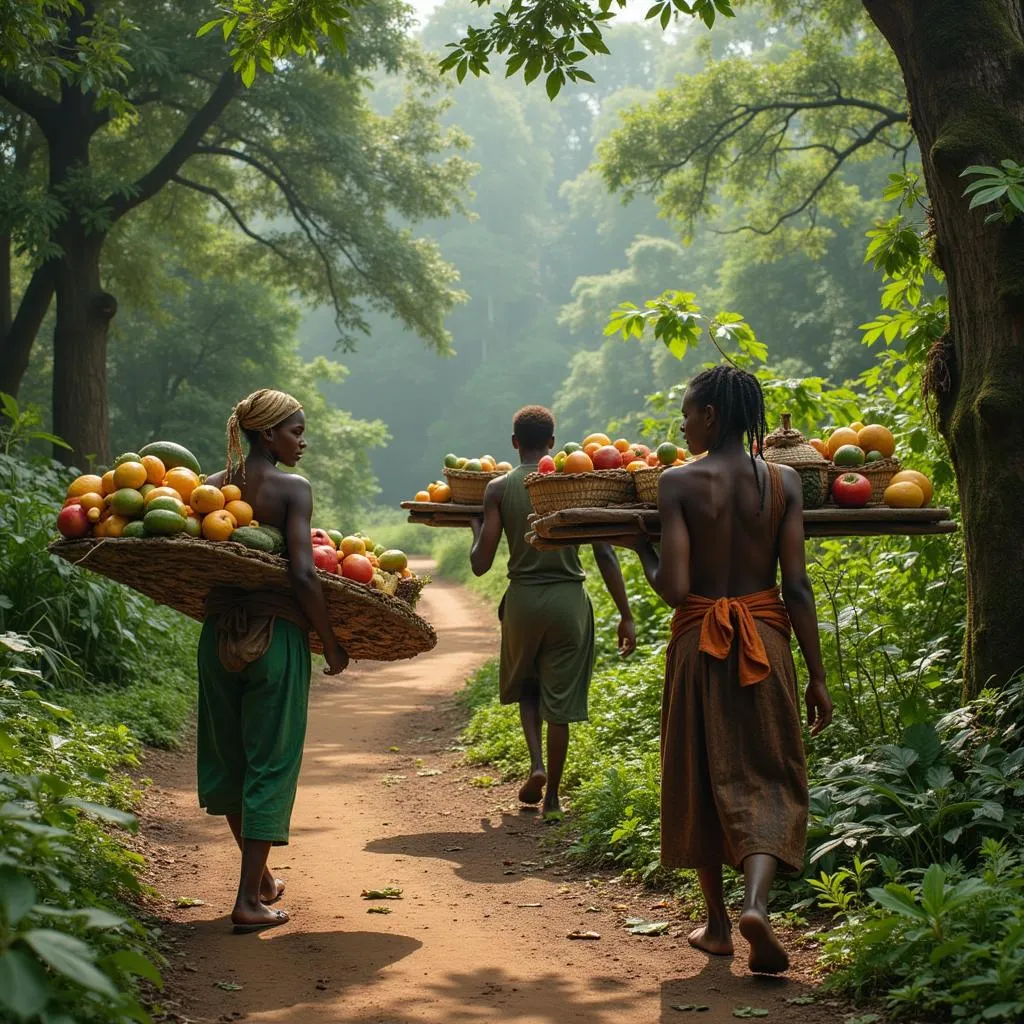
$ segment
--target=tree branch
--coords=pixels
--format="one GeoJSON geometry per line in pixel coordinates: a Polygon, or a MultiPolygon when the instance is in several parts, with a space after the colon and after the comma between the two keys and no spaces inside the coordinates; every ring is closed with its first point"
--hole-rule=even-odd
{"type": "Polygon", "coordinates": [[[0,97],[6,100],[19,110],[33,118],[44,130],[58,109],[58,103],[44,94],[15,79],[0,77],[0,97]]]}
{"type": "Polygon", "coordinates": [[[178,138],[159,161],[144,175],[135,182],[130,195],[111,195],[106,202],[111,212],[111,220],[115,222],[130,211],[153,197],[177,172],[189,157],[195,153],[203,137],[232,100],[238,87],[239,77],[232,71],[228,70],[223,73],[216,87],[204,105],[195,113],[178,138]]]}

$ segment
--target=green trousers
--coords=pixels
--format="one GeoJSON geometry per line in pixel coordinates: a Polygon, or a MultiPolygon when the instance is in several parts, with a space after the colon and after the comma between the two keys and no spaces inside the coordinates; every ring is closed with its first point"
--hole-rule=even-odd
{"type": "Polygon", "coordinates": [[[271,644],[265,655],[239,672],[227,672],[220,660],[214,618],[205,619],[198,648],[199,695],[197,733],[197,771],[199,803],[212,815],[242,815],[242,837],[282,845],[288,843],[290,818],[296,792],[306,728],[311,666],[307,635],[296,625],[279,617],[275,622],[271,644]]]}

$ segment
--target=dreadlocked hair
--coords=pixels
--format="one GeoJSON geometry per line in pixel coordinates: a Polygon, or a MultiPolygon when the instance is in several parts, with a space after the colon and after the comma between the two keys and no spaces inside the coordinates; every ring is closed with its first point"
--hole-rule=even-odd
{"type": "Polygon", "coordinates": [[[765,484],[757,470],[756,460],[764,450],[764,439],[767,428],[764,396],[760,381],[752,374],[732,365],[720,365],[701,372],[692,379],[689,386],[698,404],[714,406],[718,414],[720,425],[719,441],[734,435],[745,436],[758,489],[760,508],[764,508],[765,484]]]}
{"type": "Polygon", "coordinates": [[[231,478],[236,467],[240,470],[242,482],[245,477],[244,455],[241,442],[243,432],[252,443],[261,431],[272,429],[301,409],[302,405],[292,395],[272,389],[261,389],[249,395],[235,406],[227,422],[227,462],[226,469],[227,479],[231,478]]]}

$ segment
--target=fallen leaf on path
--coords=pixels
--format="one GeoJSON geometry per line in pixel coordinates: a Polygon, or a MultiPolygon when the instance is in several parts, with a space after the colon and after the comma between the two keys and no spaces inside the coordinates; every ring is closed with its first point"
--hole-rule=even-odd
{"type": "Polygon", "coordinates": [[[383,906],[376,906],[372,907],[368,907],[367,914],[389,914],[393,913],[391,908],[383,906]]]}
{"type": "Polygon", "coordinates": [[[361,898],[369,900],[397,900],[403,898],[403,889],[391,886],[379,889],[364,889],[361,893],[361,898]]]}
{"type": "Polygon", "coordinates": [[[391,786],[396,785],[403,781],[406,781],[407,777],[404,775],[387,775],[381,778],[381,783],[386,786],[391,786]]]}
{"type": "Polygon", "coordinates": [[[205,906],[205,901],[199,898],[183,896],[176,898],[174,905],[179,908],[185,908],[201,906],[205,906]]]}
{"type": "Polygon", "coordinates": [[[769,1010],[747,1006],[735,1008],[732,1012],[733,1016],[739,1018],[757,1018],[769,1016],[769,1010]]]}
{"type": "Polygon", "coordinates": [[[711,1009],[710,1005],[698,1004],[677,1004],[671,1005],[671,1009],[682,1012],[705,1012],[711,1009]]]}
{"type": "Polygon", "coordinates": [[[540,866],[538,862],[528,860],[520,861],[520,866],[530,868],[536,868],[540,866]]]}
{"type": "Polygon", "coordinates": [[[400,751],[400,747],[396,746],[391,746],[388,748],[390,753],[391,752],[398,752],[400,751]]]}
{"type": "Polygon", "coordinates": [[[490,776],[485,775],[475,777],[469,780],[470,784],[471,785],[477,788],[490,788],[499,785],[499,781],[490,776]]]}
{"type": "Polygon", "coordinates": [[[462,852],[465,848],[461,846],[451,846],[449,847],[445,847],[443,852],[462,852]]]}
{"type": "Polygon", "coordinates": [[[650,921],[640,918],[628,918],[624,922],[628,932],[633,935],[648,936],[656,936],[665,934],[669,928],[669,922],[656,922],[650,921]]]}
{"type": "Polygon", "coordinates": [[[587,931],[575,930],[567,934],[567,938],[573,940],[599,940],[601,937],[599,933],[592,931],[587,931]]]}
{"type": "Polygon", "coordinates": [[[599,907],[593,906],[589,906],[585,909],[587,913],[602,913],[599,907]]]}
{"type": "Polygon", "coordinates": [[[810,1005],[814,1003],[816,999],[812,996],[806,995],[796,996],[797,997],[788,998],[784,1001],[789,1005],[810,1005]]]}
{"type": "Polygon", "coordinates": [[[220,980],[215,982],[213,987],[216,987],[224,991],[231,992],[240,991],[243,989],[243,985],[230,981],[220,980]]]}
{"type": "Polygon", "coordinates": [[[503,872],[503,874],[507,876],[515,875],[518,873],[514,870],[508,869],[503,872]]]}
{"type": "Polygon", "coordinates": [[[417,772],[417,777],[427,777],[438,776],[444,773],[441,769],[433,768],[429,769],[422,769],[417,772]]]}
{"type": "Polygon", "coordinates": [[[540,903],[523,903],[516,906],[521,909],[530,908],[539,908],[543,905],[540,903]]]}

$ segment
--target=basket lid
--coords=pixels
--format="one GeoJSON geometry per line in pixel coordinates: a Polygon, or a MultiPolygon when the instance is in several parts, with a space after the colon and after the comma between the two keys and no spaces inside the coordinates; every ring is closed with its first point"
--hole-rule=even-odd
{"type": "Polygon", "coordinates": [[[791,414],[783,413],[781,426],[764,438],[764,456],[765,460],[796,467],[826,466],[828,461],[813,447],[809,444],[801,433],[791,426],[791,414]]]}

